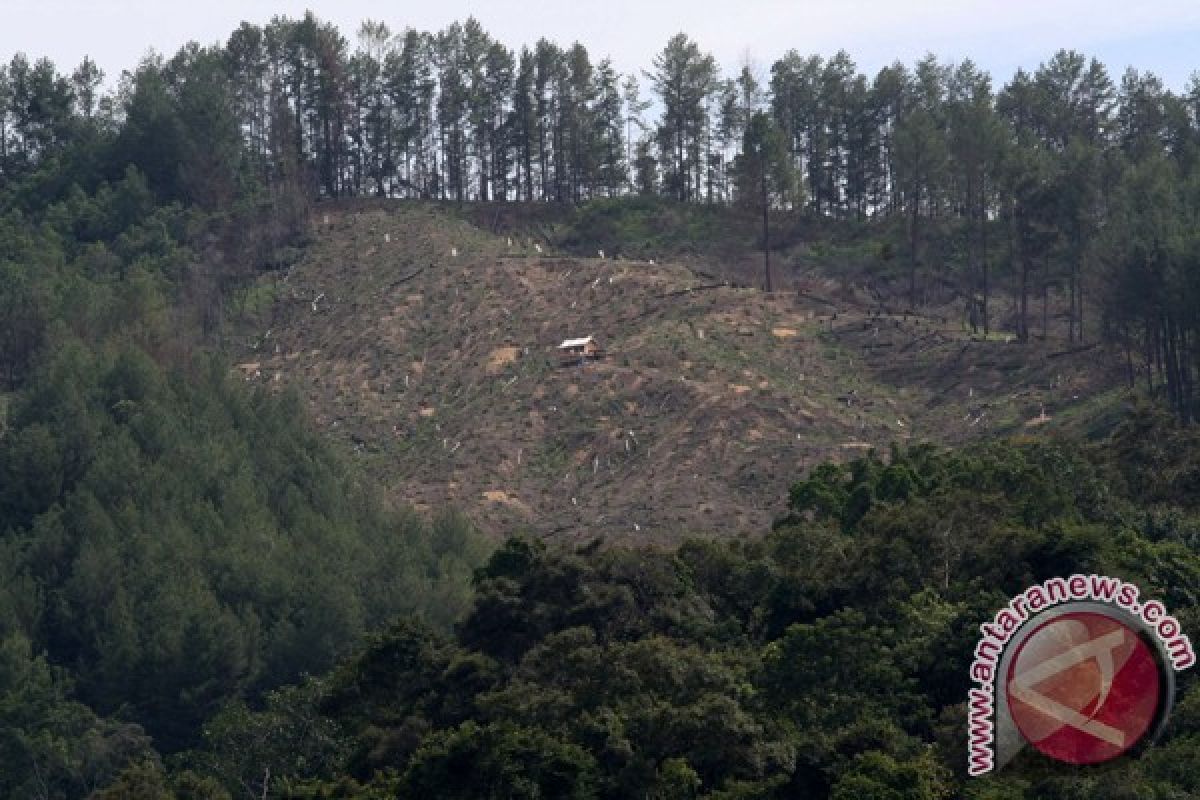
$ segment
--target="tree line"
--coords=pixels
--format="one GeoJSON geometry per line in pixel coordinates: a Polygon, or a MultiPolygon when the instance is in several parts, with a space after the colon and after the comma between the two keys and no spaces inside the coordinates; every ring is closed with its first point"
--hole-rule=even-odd
{"type": "Polygon", "coordinates": [[[789,51],[760,76],[748,66],[727,78],[711,55],[682,33],[672,38],[641,73],[625,75],[578,43],[565,47],[543,38],[515,51],[490,36],[474,18],[433,33],[366,21],[355,42],[310,13],[300,19],[277,17],[264,26],[244,23],[220,46],[187,45],[171,58],[148,57],[105,95],[102,74],[89,59],[68,75],[19,54],[0,70],[0,185],[54,192],[120,178],[125,165],[135,164],[159,196],[219,210],[251,195],[270,207],[281,241],[302,227],[307,198],[369,195],[466,201],[575,203],[634,194],[663,196],[687,203],[737,204],[883,227],[897,242],[888,252],[902,256],[910,304],[920,303],[928,276],[949,276],[977,308],[984,333],[1003,327],[1021,340],[1047,335],[1053,306],[1066,305],[1066,338],[1075,343],[1099,334],[1125,348],[1131,375],[1163,389],[1183,419],[1194,418],[1198,319],[1197,164],[1200,151],[1200,79],[1173,93],[1155,75],[1131,68],[1115,79],[1100,62],[1066,49],[1001,86],[970,60],[947,64],[930,55],[910,67],[897,62],[868,77],[844,51],[827,58],[789,51]],[[1011,295],[1014,314],[996,311],[998,293],[1011,295]],[[108,148],[104,159],[81,158],[88,147],[108,148]]]}

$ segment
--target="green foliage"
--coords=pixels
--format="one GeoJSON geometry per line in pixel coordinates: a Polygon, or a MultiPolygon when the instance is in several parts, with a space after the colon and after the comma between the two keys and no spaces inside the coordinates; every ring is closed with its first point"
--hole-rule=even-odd
{"type": "Polygon", "coordinates": [[[854,763],[837,779],[830,795],[831,800],[936,800],[953,796],[949,781],[948,770],[927,757],[900,762],[887,754],[869,750],[855,757],[854,763]]]}
{"type": "Polygon", "coordinates": [[[0,772],[0,797],[72,798],[82,796],[91,787],[105,785],[128,763],[151,756],[150,740],[137,725],[99,719],[91,709],[71,699],[71,683],[65,672],[49,664],[44,656],[34,654],[29,640],[17,632],[0,637],[0,762],[5,766],[0,772]]]}
{"type": "Polygon", "coordinates": [[[253,711],[238,699],[230,702],[204,724],[205,751],[191,760],[192,766],[222,785],[229,787],[257,787],[256,794],[272,774],[288,776],[289,782],[300,784],[308,778],[330,772],[346,755],[346,741],[339,725],[319,713],[317,705],[324,686],[314,679],[300,685],[270,692],[266,695],[262,711],[253,711]]]}
{"type": "Polygon", "coordinates": [[[743,225],[731,227],[729,210],[717,207],[694,206],[652,196],[628,198],[597,199],[582,205],[557,243],[566,250],[591,256],[599,248],[615,255],[632,258],[662,258],[665,254],[692,255],[711,251],[728,252],[743,248],[755,238],[754,220],[748,218],[743,225]]]}
{"type": "Polygon", "coordinates": [[[799,208],[803,202],[803,197],[798,195],[799,184],[792,161],[787,151],[784,134],[767,113],[759,111],[751,115],[747,123],[741,150],[734,165],[738,202],[756,210],[761,216],[764,208],[781,207],[799,208]]]}
{"type": "Polygon", "coordinates": [[[529,800],[544,797],[557,797],[579,800],[595,797],[595,766],[590,756],[578,746],[558,741],[538,730],[525,729],[504,723],[484,726],[468,721],[457,728],[430,736],[414,755],[401,783],[401,790],[417,797],[482,798],[529,800]]]}
{"type": "Polygon", "coordinates": [[[168,787],[166,777],[157,764],[150,762],[141,762],[132,765],[122,772],[115,782],[94,795],[98,800],[133,800],[137,799],[152,800],[175,800],[175,796],[168,787]]]}
{"type": "MultiPolygon", "coordinates": [[[[73,688],[61,691],[102,715],[129,722],[96,721],[92,745],[136,721],[165,753],[199,742],[201,726],[233,697],[255,701],[266,690],[328,668],[354,643],[398,614],[417,613],[447,628],[468,608],[473,570],[486,558],[488,547],[465,520],[448,513],[429,522],[411,512],[388,510],[372,485],[312,431],[298,397],[290,393],[252,392],[231,376],[222,358],[212,354],[183,355],[191,333],[180,303],[196,299],[195,240],[209,236],[211,217],[159,199],[192,192],[167,140],[133,145],[149,174],[130,166],[115,183],[99,182],[90,195],[77,185],[0,221],[0,388],[5,389],[0,451],[0,637],[19,637],[51,664],[70,665],[73,688]]],[[[165,111],[158,67],[146,66],[145,85],[130,101],[147,126],[140,135],[157,138],[165,111]]],[[[44,769],[81,785],[81,742],[44,769]]],[[[124,765],[95,756],[91,768],[106,776],[124,765]]],[[[130,787],[150,778],[134,769],[126,778],[130,787]]]]}
{"type": "MultiPolygon", "coordinates": [[[[804,797],[901,799],[1188,796],[1193,790],[1197,695],[1185,675],[1182,702],[1164,741],[1141,761],[1116,761],[1100,773],[1065,773],[1034,757],[981,781],[964,779],[963,724],[969,665],[980,623],[1033,580],[1091,570],[1126,577],[1168,603],[1186,625],[1200,624],[1194,609],[1200,571],[1195,549],[1172,538],[1149,539],[1128,525],[1142,500],[1110,480],[1127,440],[1124,432],[1102,446],[1041,442],[999,442],[962,452],[916,446],[816,470],[794,487],[792,514],[761,540],[688,541],[672,552],[587,546],[569,553],[523,539],[509,539],[475,575],[475,603],[452,637],[407,620],[374,637],[326,678],[275,696],[261,712],[231,705],[188,763],[228,785],[261,788],[266,764],[273,788],[300,797],[516,797],[541,796],[701,798],[804,797]],[[309,734],[302,742],[285,733],[285,718],[309,734]]],[[[1171,422],[1139,422],[1142,437],[1163,436],[1171,422]]],[[[1196,458],[1193,444],[1177,460],[1196,458]]]]}
{"type": "Polygon", "coordinates": [[[63,350],[31,384],[13,412],[12,431],[0,448],[0,474],[6,475],[0,513],[10,529],[7,570],[31,576],[46,605],[33,634],[57,661],[76,663],[82,695],[106,713],[133,702],[139,719],[167,746],[186,740],[222,699],[327,667],[349,643],[399,612],[421,610],[445,625],[462,609],[473,561],[483,553],[462,521],[445,519],[430,527],[415,516],[388,514],[366,486],[307,429],[293,396],[249,395],[214,365],[195,377],[166,374],[142,352],[124,349],[111,357],[95,357],[76,346],[63,350]]]}
{"type": "Polygon", "coordinates": [[[186,771],[171,776],[157,761],[149,759],[132,763],[109,785],[89,795],[92,800],[231,800],[231,795],[215,781],[186,771]]]}
{"type": "MultiPolygon", "coordinates": [[[[998,442],[960,452],[915,446],[815,470],[792,487],[788,514],[761,540],[686,543],[672,553],[588,546],[572,553],[513,539],[492,555],[466,521],[449,513],[431,521],[387,508],[375,489],[312,431],[296,394],[248,390],[205,345],[220,340],[225,305],[255,268],[290,265],[304,243],[311,194],[592,201],[567,215],[565,249],[642,256],[742,253],[759,221],[719,206],[756,188],[780,218],[772,246],[808,241],[817,262],[905,261],[914,304],[920,275],[936,269],[985,295],[995,277],[1019,298],[1016,333],[1030,337],[1028,298],[1035,285],[1067,284],[1069,340],[1082,339],[1084,286],[1103,285],[1104,330],[1184,423],[1194,420],[1200,199],[1194,110],[1150,76],[1127,72],[1118,95],[1101,65],[1066,51],[996,92],[973,64],[888,66],[870,84],[844,52],[825,59],[790,52],[772,66],[769,100],[747,72],[732,85],[683,33],[668,42],[650,77],[664,116],[627,156],[624,137],[644,109],[629,85],[625,120],[611,64],[544,40],[517,58],[472,20],[435,35],[365,26],[357,54],[334,27],[311,15],[240,28],[225,47],[187,46],[169,60],[147,58],[111,97],[95,97],[103,78],[89,61],[69,76],[18,54],[0,73],[0,796],[48,798],[411,797],[909,798],[1182,797],[1198,794],[1196,685],[1184,677],[1179,717],[1155,751],[1090,773],[1054,772],[1033,757],[987,781],[963,782],[960,739],[967,666],[980,620],[1029,582],[1085,570],[1123,575],[1167,601],[1190,629],[1200,625],[1197,435],[1141,409],[1100,449],[1059,442],[998,442]],[[621,198],[632,165],[641,197],[621,198]]],[[[242,309],[253,312],[266,298],[243,292],[242,309]]]]}

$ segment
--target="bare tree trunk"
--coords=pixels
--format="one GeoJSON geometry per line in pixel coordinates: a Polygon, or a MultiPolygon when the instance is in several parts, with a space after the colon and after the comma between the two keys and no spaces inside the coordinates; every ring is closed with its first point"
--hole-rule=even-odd
{"type": "Polygon", "coordinates": [[[1178,338],[1176,346],[1176,366],[1180,383],[1181,417],[1184,424],[1189,424],[1194,420],[1193,407],[1193,381],[1190,358],[1190,347],[1187,333],[1182,324],[1177,326],[1178,338]]]}
{"type": "Polygon", "coordinates": [[[1168,313],[1164,316],[1163,323],[1164,357],[1169,397],[1172,405],[1180,419],[1186,423],[1186,417],[1185,402],[1179,356],[1178,327],[1175,323],[1172,315],[1168,313]]]}
{"type": "Polygon", "coordinates": [[[916,286],[916,278],[918,261],[919,225],[919,193],[914,195],[912,202],[912,211],[910,225],[910,284],[909,288],[910,306],[915,310],[917,305],[916,286]]]}
{"type": "Polygon", "coordinates": [[[1132,356],[1131,337],[1127,323],[1123,328],[1123,336],[1127,370],[1128,383],[1131,390],[1135,388],[1135,376],[1134,365],[1132,356]]]}
{"type": "Polygon", "coordinates": [[[769,204],[765,154],[760,147],[760,160],[761,192],[763,232],[763,246],[765,281],[765,289],[768,293],[772,292],[772,285],[770,263],[769,225],[769,204]]]}
{"type": "MultiPolygon", "coordinates": [[[[1049,277],[1047,273],[1043,278],[1042,293],[1042,331],[1041,338],[1045,341],[1048,337],[1048,306],[1049,284],[1049,277]]],[[[1043,269],[1048,273],[1049,269],[1049,264],[1046,260],[1043,269]]]]}
{"type": "Polygon", "coordinates": [[[1160,386],[1165,383],[1162,352],[1162,338],[1159,324],[1153,324],[1152,353],[1153,362],[1157,375],[1160,386]]]}
{"type": "Polygon", "coordinates": [[[989,303],[990,299],[990,277],[988,259],[987,234],[986,197],[981,191],[980,228],[982,279],[982,320],[985,339],[990,335],[989,303]]]}
{"type": "Polygon", "coordinates": [[[1075,339],[1076,309],[1075,310],[1076,289],[1075,285],[1076,279],[1076,275],[1074,265],[1072,265],[1068,280],[1069,302],[1068,325],[1068,342],[1074,343],[1075,339]]]}
{"type": "Polygon", "coordinates": [[[1028,325],[1028,281],[1030,270],[1030,259],[1023,246],[1021,256],[1021,270],[1018,336],[1023,342],[1029,338],[1028,325]]]}
{"type": "Polygon", "coordinates": [[[1078,319],[1077,320],[1077,336],[1080,343],[1084,343],[1084,294],[1082,276],[1082,270],[1080,269],[1076,282],[1078,319]]]}
{"type": "Polygon", "coordinates": [[[1147,320],[1144,326],[1145,330],[1144,354],[1147,379],[1147,386],[1148,392],[1152,397],[1154,393],[1154,364],[1155,360],[1154,351],[1157,346],[1155,341],[1152,327],[1147,320]]]}

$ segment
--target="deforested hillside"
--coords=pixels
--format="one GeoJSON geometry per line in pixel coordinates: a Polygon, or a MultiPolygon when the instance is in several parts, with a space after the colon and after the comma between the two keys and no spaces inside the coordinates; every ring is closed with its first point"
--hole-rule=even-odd
{"type": "Polygon", "coordinates": [[[857,284],[790,267],[788,290],[767,293],[722,279],[708,270],[668,262],[557,255],[548,244],[525,236],[492,235],[437,204],[401,203],[368,206],[319,205],[313,219],[314,241],[291,268],[264,279],[246,296],[253,313],[240,370],[247,381],[297,387],[310,403],[317,425],[345,443],[388,487],[393,497],[429,509],[460,506],[496,535],[526,530],[540,535],[666,543],[685,533],[729,534],[761,529],[784,508],[788,483],[808,466],[907,441],[957,442],[986,435],[1085,425],[1114,398],[1121,377],[1105,368],[1104,350],[1096,349],[1082,361],[1061,342],[1017,343],[1008,336],[971,337],[956,305],[926,308],[916,315],[857,284]],[[563,363],[557,348],[563,339],[594,336],[606,352],[601,360],[563,363]]]}
{"type": "Polygon", "coordinates": [[[585,4],[525,4],[454,22],[452,2],[357,22],[351,2],[241,20],[238,4],[191,6],[129,2],[111,23],[41,3],[6,8],[0,55],[0,800],[493,799],[1035,800],[1200,797],[1200,694],[1186,665],[1200,621],[1200,80],[1151,73],[1198,25],[1178,9],[1110,8],[1074,44],[1112,40],[1095,57],[1063,49],[1007,72],[1062,27],[1048,8],[958,13],[927,3],[823,15],[785,3],[742,4],[728,20],[641,3],[637,27],[591,24],[585,4]],[[1043,628],[1028,588],[1080,574],[1139,588],[1143,621],[1172,659],[1139,658],[1099,629],[1043,628]],[[1064,726],[1135,755],[1090,769],[1037,738],[998,773],[972,781],[984,732],[1008,738],[976,684],[990,685],[1009,710],[1040,696],[1064,726]],[[1135,58],[1156,18],[1171,40],[1117,76],[1101,58],[1135,58]],[[991,619],[1010,637],[998,665],[974,669],[991,619]],[[805,39],[831,49],[869,41],[865,72],[847,51],[804,56],[805,39]],[[759,31],[782,37],[758,54],[730,52],[759,31]]]}

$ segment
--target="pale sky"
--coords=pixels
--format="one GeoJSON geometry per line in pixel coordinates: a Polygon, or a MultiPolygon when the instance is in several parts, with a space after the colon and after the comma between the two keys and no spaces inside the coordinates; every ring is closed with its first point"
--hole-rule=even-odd
{"type": "Polygon", "coordinates": [[[205,0],[183,3],[148,0],[0,0],[0,59],[6,62],[19,50],[34,58],[47,55],[66,73],[88,54],[106,71],[109,85],[151,48],[169,56],[190,39],[205,44],[223,42],[242,19],[261,24],[275,15],[301,16],[307,8],[336,25],[352,43],[362,19],[385,20],[395,32],[410,27],[433,31],[474,14],[492,35],[514,48],[544,36],[565,45],[580,40],[595,58],[609,56],[622,73],[644,70],[671,35],[683,30],[716,58],[727,73],[734,73],[749,54],[763,74],[786,49],[828,55],[845,48],[868,76],[897,58],[910,64],[929,51],[954,62],[969,56],[992,74],[997,86],[1007,81],[1018,66],[1034,68],[1059,48],[1073,48],[1107,63],[1115,81],[1129,64],[1158,74],[1171,89],[1182,89],[1200,62],[1200,2],[1194,0],[923,0],[908,2],[877,0],[721,0],[438,0],[422,2],[372,2],[368,0],[205,0]]]}

